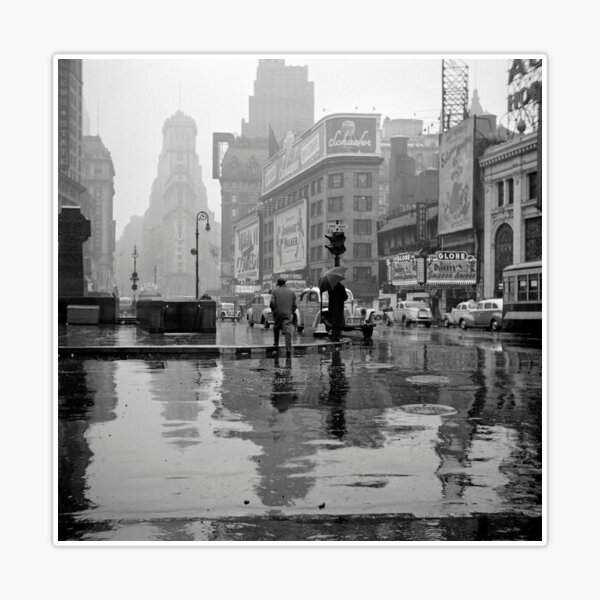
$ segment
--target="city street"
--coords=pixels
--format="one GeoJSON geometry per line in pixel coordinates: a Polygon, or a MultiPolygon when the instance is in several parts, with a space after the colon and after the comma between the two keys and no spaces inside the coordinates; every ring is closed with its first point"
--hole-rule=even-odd
{"type": "MultiPolygon", "coordinates": [[[[516,334],[438,328],[377,326],[370,346],[357,334],[349,348],[286,358],[207,359],[156,357],[126,360],[65,358],[58,361],[59,540],[64,541],[286,541],[362,541],[542,540],[542,354],[540,341],[516,334]]],[[[60,326],[58,345],[156,343],[133,326],[84,328],[60,326]],[[87,329],[97,331],[96,339],[84,334],[87,329]]],[[[272,331],[242,324],[217,323],[217,343],[272,344],[272,331]]],[[[311,341],[308,335],[296,335],[295,343],[311,341]]]]}

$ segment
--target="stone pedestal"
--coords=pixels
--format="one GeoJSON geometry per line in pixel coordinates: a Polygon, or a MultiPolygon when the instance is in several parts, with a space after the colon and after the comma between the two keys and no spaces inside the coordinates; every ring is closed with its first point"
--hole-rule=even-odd
{"type": "Polygon", "coordinates": [[[83,297],[85,293],[85,282],[84,277],[82,244],[91,236],[91,222],[82,215],[79,207],[64,206],[58,216],[58,297],[68,296],[73,297],[83,297]]]}

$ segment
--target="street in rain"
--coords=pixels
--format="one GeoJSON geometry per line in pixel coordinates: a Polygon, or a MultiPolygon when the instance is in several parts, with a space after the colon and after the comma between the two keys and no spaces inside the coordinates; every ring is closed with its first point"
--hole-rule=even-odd
{"type": "Polygon", "coordinates": [[[55,56],[57,200],[56,360],[55,543],[61,545],[261,543],[509,544],[545,545],[544,268],[542,95],[546,65],[541,57],[426,57],[365,55],[361,61],[333,55],[108,57],[55,56]]]}

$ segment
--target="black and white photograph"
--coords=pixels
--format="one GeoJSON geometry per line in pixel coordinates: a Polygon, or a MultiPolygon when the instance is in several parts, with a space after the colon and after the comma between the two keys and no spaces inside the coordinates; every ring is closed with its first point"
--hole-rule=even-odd
{"type": "Polygon", "coordinates": [[[588,598],[595,588],[597,422],[595,327],[598,204],[595,199],[596,22],[592,4],[507,3],[286,2],[94,2],[24,0],[4,7],[2,25],[3,291],[3,549],[4,597],[81,599],[191,597],[304,600],[588,598]]]}
{"type": "Polygon", "coordinates": [[[350,545],[358,543],[413,544],[545,545],[544,463],[545,101],[546,56],[539,54],[353,54],[252,54],[112,55],[64,53],[53,57],[56,267],[56,544],[257,544],[350,545]]]}

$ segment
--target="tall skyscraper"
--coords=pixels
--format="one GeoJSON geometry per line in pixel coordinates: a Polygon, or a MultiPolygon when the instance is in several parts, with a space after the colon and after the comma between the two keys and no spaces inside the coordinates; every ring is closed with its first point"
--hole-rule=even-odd
{"type": "Polygon", "coordinates": [[[267,138],[269,134],[269,126],[271,126],[277,140],[281,140],[289,130],[300,133],[310,128],[314,123],[314,83],[308,80],[308,66],[286,66],[284,59],[260,59],[257,71],[257,75],[254,85],[254,95],[249,97],[249,121],[242,120],[242,137],[251,138],[267,138]]]}
{"type": "Polygon", "coordinates": [[[58,141],[58,206],[60,211],[63,205],[80,206],[80,196],[85,190],[81,183],[82,139],[82,60],[62,59],[58,61],[58,141]]]}
{"type": "Polygon", "coordinates": [[[195,235],[197,213],[202,210],[208,213],[212,229],[208,233],[205,229],[206,221],[199,221],[198,249],[201,266],[199,271],[200,293],[218,287],[218,232],[215,227],[214,216],[208,209],[206,189],[202,179],[202,170],[196,150],[197,127],[193,119],[179,110],[174,115],[166,120],[163,126],[163,145],[158,164],[157,175],[152,186],[149,206],[144,217],[142,245],[139,262],[140,284],[154,282],[155,277],[164,297],[195,296],[195,258],[189,251],[196,246],[195,235]]]}
{"type": "Polygon", "coordinates": [[[234,243],[233,238],[235,223],[255,208],[261,192],[262,166],[270,157],[270,137],[281,143],[287,132],[302,133],[314,124],[314,84],[308,80],[308,66],[286,66],[284,59],[259,59],[253,95],[249,97],[249,121],[242,120],[242,133],[239,138],[229,134],[214,134],[216,138],[213,148],[217,164],[212,177],[221,181],[221,221],[222,225],[221,250],[221,287],[230,292],[235,291],[233,261],[234,243]],[[221,146],[217,140],[223,141],[229,136],[228,142],[221,146]],[[221,148],[226,146],[227,150],[221,154],[221,148]]]}

